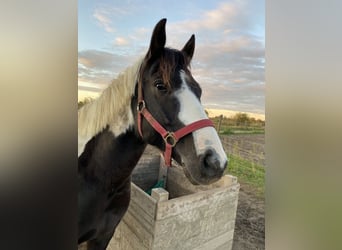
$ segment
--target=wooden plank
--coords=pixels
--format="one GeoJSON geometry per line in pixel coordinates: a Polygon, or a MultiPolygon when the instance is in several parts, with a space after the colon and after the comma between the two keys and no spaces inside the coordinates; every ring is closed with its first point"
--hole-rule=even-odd
{"type": "MultiPolygon", "coordinates": [[[[184,228],[178,225],[175,230],[170,230],[169,234],[160,235],[156,235],[152,249],[186,249],[186,250],[195,248],[204,245],[206,242],[214,240],[220,235],[225,234],[232,237],[219,240],[219,245],[221,245],[228,241],[233,237],[234,231],[235,221],[230,221],[218,226],[218,230],[216,227],[212,228],[211,226],[209,232],[207,228],[201,228],[201,225],[183,225],[188,228],[184,228]]],[[[210,249],[216,249],[214,248],[207,248],[210,249]]]]}
{"type": "Polygon", "coordinates": [[[158,203],[157,208],[156,220],[160,220],[177,215],[196,208],[201,207],[209,203],[212,208],[216,206],[220,206],[220,204],[227,203],[232,203],[236,202],[238,198],[238,194],[239,184],[235,184],[235,185],[229,188],[224,187],[200,192],[190,195],[176,198],[163,202],[158,203]]]}
{"type": "Polygon", "coordinates": [[[158,176],[160,161],[160,156],[156,155],[152,155],[154,156],[146,156],[142,157],[138,164],[133,171],[132,176],[132,182],[133,182],[143,190],[147,190],[152,187],[156,184],[158,180],[158,176]]]}
{"type": "Polygon", "coordinates": [[[166,187],[167,179],[169,167],[166,166],[165,163],[164,157],[161,154],[160,159],[159,170],[158,181],[159,181],[163,180],[164,184],[164,188],[166,187]]]}
{"type": "Polygon", "coordinates": [[[234,231],[229,231],[215,238],[208,241],[203,244],[200,244],[202,245],[193,249],[196,250],[214,250],[223,249],[227,250],[231,249],[232,245],[232,241],[234,233],[234,231]],[[222,247],[226,247],[227,248],[222,248],[222,247]]]}
{"type": "Polygon", "coordinates": [[[226,232],[227,233],[231,233],[231,237],[226,239],[226,241],[222,241],[222,244],[227,241],[233,238],[234,231],[235,225],[235,216],[234,219],[229,221],[224,224],[218,223],[216,228],[216,226],[217,225],[204,227],[204,229],[202,232],[202,237],[198,240],[201,240],[199,246],[200,246],[216,238],[220,235],[226,232]]]}
{"type": "Polygon", "coordinates": [[[156,204],[158,203],[156,202],[157,201],[147,194],[137,186],[133,183],[131,183],[131,200],[134,200],[138,205],[139,203],[140,208],[153,218],[155,217],[156,211],[156,204]]]}
{"type": "Polygon", "coordinates": [[[155,218],[153,217],[148,213],[144,211],[136,201],[132,200],[131,199],[130,204],[128,210],[129,211],[133,214],[137,215],[138,219],[141,222],[139,223],[145,224],[147,229],[152,232],[153,230],[154,225],[155,221],[155,218]]]}
{"type": "Polygon", "coordinates": [[[154,233],[153,230],[151,232],[151,228],[147,228],[148,225],[141,223],[141,220],[138,220],[139,215],[134,215],[129,211],[125,214],[125,218],[123,221],[129,228],[131,233],[124,236],[129,238],[132,236],[129,234],[134,234],[144,246],[152,246],[153,236],[154,233]]]}
{"type": "MultiPolygon", "coordinates": [[[[155,228],[155,232],[156,238],[167,238],[171,233],[173,237],[179,239],[186,239],[194,237],[202,232],[205,234],[205,238],[210,239],[212,235],[218,235],[225,231],[234,229],[235,219],[236,215],[235,206],[229,205],[225,205],[227,206],[220,207],[216,210],[210,209],[208,211],[208,207],[203,207],[199,208],[156,222],[155,228]]],[[[204,236],[200,237],[204,238],[204,236]]]]}
{"type": "Polygon", "coordinates": [[[228,241],[220,246],[219,246],[214,250],[231,250],[233,245],[233,237],[232,239],[228,241]]]}
{"type": "Polygon", "coordinates": [[[132,233],[131,229],[126,223],[120,222],[117,228],[113,238],[111,240],[107,248],[107,250],[119,250],[117,249],[124,250],[148,250],[151,248],[148,246],[144,246],[143,242],[133,233],[132,233]]]}
{"type": "Polygon", "coordinates": [[[134,183],[144,191],[146,191],[153,187],[157,182],[158,181],[156,177],[154,176],[152,176],[147,173],[145,178],[143,175],[136,176],[136,177],[132,179],[133,184],[134,183]],[[148,176],[150,177],[147,177],[148,176]]]}
{"type": "MultiPolygon", "coordinates": [[[[234,231],[238,193],[237,192],[234,201],[218,202],[214,203],[210,202],[199,207],[193,206],[191,210],[181,214],[177,214],[172,217],[167,218],[158,222],[155,227],[155,231],[153,249],[191,249],[194,247],[204,243],[211,237],[215,237],[216,235],[228,230],[234,231]],[[175,240],[180,243],[180,246],[175,246],[175,240]],[[223,206],[218,206],[223,203],[223,206]],[[179,247],[186,247],[184,248],[177,248],[179,247]]],[[[226,192],[232,191],[228,188],[221,188],[215,191],[222,190],[226,192]]],[[[233,192],[238,191],[238,189],[233,189],[233,192]]],[[[230,198],[234,199],[234,195],[230,198]]]]}

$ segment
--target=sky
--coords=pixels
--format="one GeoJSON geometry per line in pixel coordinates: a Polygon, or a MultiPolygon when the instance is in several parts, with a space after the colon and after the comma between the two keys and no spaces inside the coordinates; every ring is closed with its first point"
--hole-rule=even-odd
{"type": "Polygon", "coordinates": [[[146,54],[154,26],[161,18],[167,18],[166,29],[166,46],[178,49],[183,47],[193,33],[196,38],[196,44],[194,56],[191,65],[191,72],[202,88],[202,96],[201,100],[204,107],[210,109],[221,109],[265,114],[265,1],[261,0],[238,0],[234,1],[204,0],[190,0],[186,1],[172,0],[104,0],[94,1],[84,0],[78,2],[78,86],[79,100],[87,96],[94,97],[101,93],[120,72],[137,61],[142,56],[146,54]]]}

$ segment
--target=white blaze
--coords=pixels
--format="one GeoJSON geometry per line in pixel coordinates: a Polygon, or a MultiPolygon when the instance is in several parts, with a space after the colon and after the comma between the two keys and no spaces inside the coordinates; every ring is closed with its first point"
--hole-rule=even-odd
{"type": "MultiPolygon", "coordinates": [[[[185,73],[181,70],[180,75],[182,82],[182,86],[175,94],[178,99],[180,103],[180,109],[178,117],[180,121],[186,125],[199,120],[208,118],[200,102],[192,91],[191,91],[186,83],[185,77],[185,73]]],[[[210,149],[214,149],[220,158],[221,167],[223,168],[225,166],[223,165],[227,160],[227,156],[223,149],[222,145],[215,128],[211,127],[204,127],[193,132],[194,145],[196,150],[197,155],[203,154],[206,150],[210,149]]]]}

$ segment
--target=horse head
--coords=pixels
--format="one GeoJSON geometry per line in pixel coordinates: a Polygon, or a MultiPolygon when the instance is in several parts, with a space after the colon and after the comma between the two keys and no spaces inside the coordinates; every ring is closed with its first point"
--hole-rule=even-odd
{"type": "Polygon", "coordinates": [[[223,174],[228,162],[227,156],[222,147],[221,142],[215,129],[210,123],[204,109],[201,104],[200,100],[202,91],[199,85],[192,75],[190,68],[190,63],[194,53],[195,45],[195,37],[193,34],[181,50],[172,49],[165,47],[166,39],[166,34],[165,29],[166,19],[162,19],[155,27],[151,39],[150,45],[148,51],[141,64],[137,79],[138,83],[135,90],[135,96],[132,100],[132,108],[136,122],[135,129],[146,143],[156,146],[162,151],[166,151],[171,148],[170,156],[182,166],[187,177],[193,184],[209,184],[219,179],[223,174]],[[173,133],[203,120],[204,123],[184,135],[180,138],[173,137],[173,133]],[[145,109],[158,125],[153,125],[147,116],[141,114],[145,109]],[[168,131],[164,134],[158,130],[160,126],[164,132],[168,131]]]}

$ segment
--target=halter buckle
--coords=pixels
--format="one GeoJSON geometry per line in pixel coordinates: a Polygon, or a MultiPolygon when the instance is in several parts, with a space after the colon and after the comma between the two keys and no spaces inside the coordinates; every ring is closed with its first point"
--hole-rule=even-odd
{"type": "Polygon", "coordinates": [[[171,145],[169,146],[174,147],[176,145],[177,141],[178,141],[173,132],[167,132],[167,133],[163,138],[165,143],[171,145]]]}
{"type": "Polygon", "coordinates": [[[146,106],[144,100],[142,100],[138,102],[137,107],[137,111],[141,112],[142,110],[146,108],[146,106]]]}

